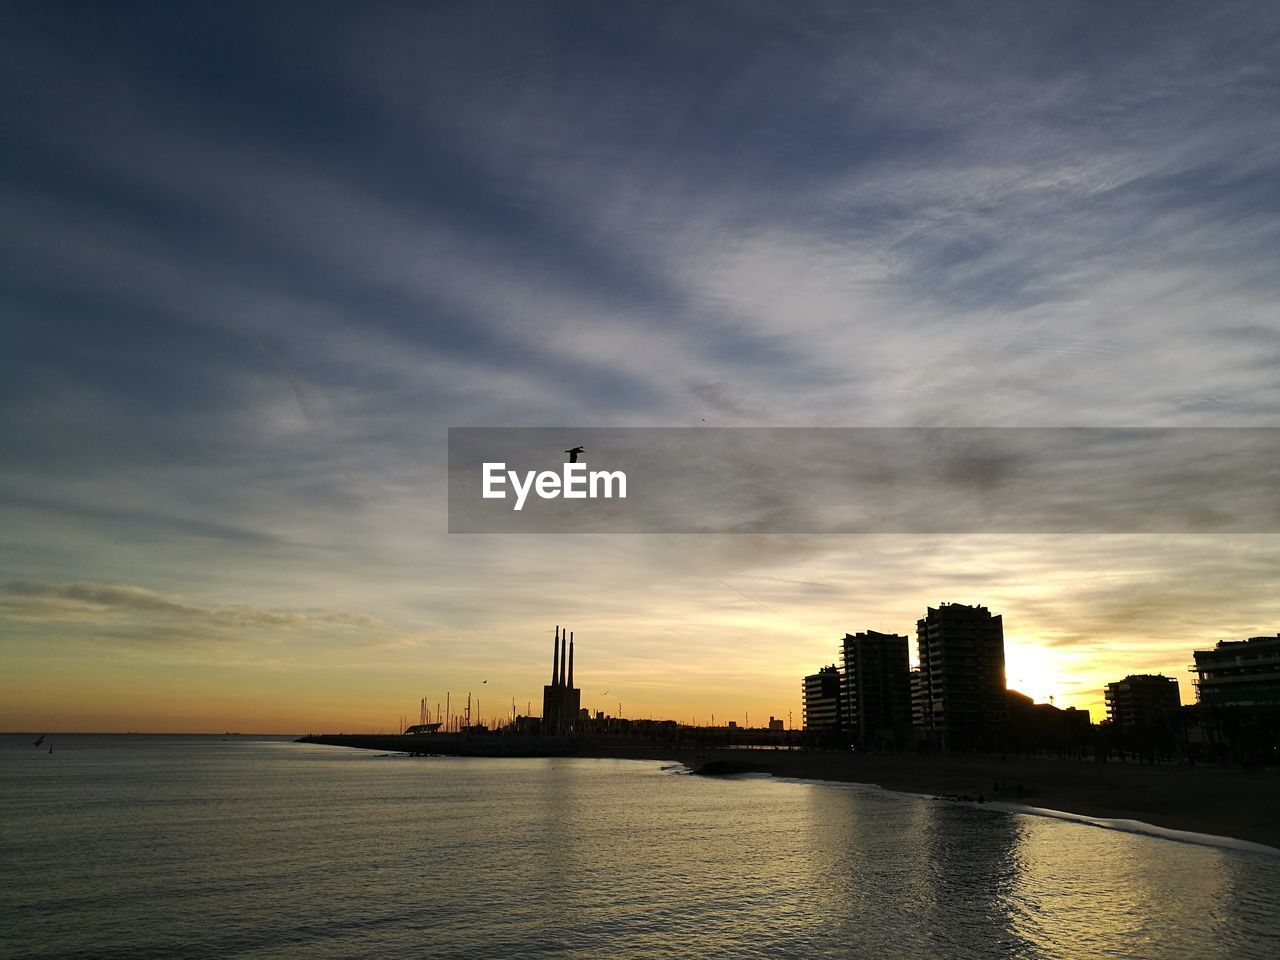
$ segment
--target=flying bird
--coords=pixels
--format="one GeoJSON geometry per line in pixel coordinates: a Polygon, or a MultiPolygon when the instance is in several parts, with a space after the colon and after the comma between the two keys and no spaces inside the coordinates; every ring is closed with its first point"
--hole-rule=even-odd
{"type": "Polygon", "coordinates": [[[576,463],[578,460],[578,455],[584,453],[585,449],[583,446],[578,446],[565,450],[564,452],[570,454],[570,463],[576,463]]]}

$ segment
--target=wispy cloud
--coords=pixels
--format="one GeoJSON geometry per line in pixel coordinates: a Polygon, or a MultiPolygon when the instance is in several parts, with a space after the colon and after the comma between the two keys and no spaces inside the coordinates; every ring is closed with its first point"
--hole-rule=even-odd
{"type": "Polygon", "coordinates": [[[192,641],[261,641],[276,633],[291,633],[305,638],[319,631],[342,630],[358,642],[362,635],[386,635],[393,629],[382,620],[366,614],[316,608],[300,610],[267,609],[245,604],[210,606],[195,605],[136,586],[87,582],[52,584],[13,581],[5,584],[0,595],[0,612],[9,623],[51,628],[68,625],[91,628],[95,637],[132,642],[183,644],[192,641]]]}
{"type": "Polygon", "coordinates": [[[1260,599],[1271,541],[1246,547],[1179,539],[1164,547],[1032,539],[984,557],[964,543],[833,543],[817,538],[654,540],[461,541],[444,536],[445,427],[463,425],[1275,426],[1280,410],[1278,73],[1279,8],[1236,2],[1146,10],[1125,5],[907,4],[879,9],[769,2],[562,7],[272,5],[231,3],[211,11],[142,2],[126,9],[45,3],[7,7],[3,59],[0,420],[5,575],[56,592],[6,595],[7,612],[83,617],[151,639],[267,633],[284,645],[345,626],[306,612],[317,598],[468,649],[452,655],[433,648],[432,668],[447,673],[486,644],[520,660],[514,625],[546,619],[555,603],[609,632],[610,657],[633,660],[642,622],[663,664],[684,649],[687,669],[714,674],[726,627],[749,633],[750,683],[773,683],[775,626],[764,609],[717,584],[765,576],[745,589],[811,636],[896,606],[876,599],[969,590],[973,599],[1016,604],[1036,633],[1064,646],[1113,629],[1167,635],[1169,656],[1191,635],[1275,615],[1260,599]],[[1010,586],[1158,562],[1161,575],[1079,595],[1100,612],[1085,628],[1058,584],[1038,602],[1010,586]],[[814,608],[779,594],[788,579],[850,585],[850,594],[814,608]],[[70,596],[67,585],[121,580],[143,595],[70,596]],[[1203,589],[1171,590],[1179,564],[1203,571],[1203,589]]]}

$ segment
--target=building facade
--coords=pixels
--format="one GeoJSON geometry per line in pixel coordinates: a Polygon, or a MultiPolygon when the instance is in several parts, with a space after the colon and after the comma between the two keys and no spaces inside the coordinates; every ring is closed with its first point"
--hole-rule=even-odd
{"type": "Polygon", "coordinates": [[[1280,711],[1280,634],[1273,636],[1260,636],[1241,641],[1221,641],[1214,649],[1194,651],[1197,699],[1205,710],[1236,708],[1251,711],[1280,711]]]}
{"type": "Polygon", "coordinates": [[[834,664],[821,669],[816,673],[805,677],[803,683],[803,727],[806,732],[829,733],[839,730],[842,718],[841,705],[841,673],[834,664]]]}
{"type": "Polygon", "coordinates": [[[1091,732],[1090,711],[1069,707],[1062,709],[1050,703],[1035,703],[1032,698],[1014,690],[1006,690],[1009,720],[1009,747],[1027,751],[1054,750],[1063,751],[1082,748],[1088,742],[1091,732]]]}
{"type": "Polygon", "coordinates": [[[934,745],[946,750],[1000,749],[1007,726],[1007,711],[1004,644],[1002,616],[991,614],[986,607],[943,603],[939,608],[928,608],[926,616],[917,622],[920,668],[920,690],[924,728],[934,745]]]}
{"type": "Polygon", "coordinates": [[[1123,733],[1137,733],[1161,731],[1171,727],[1180,705],[1180,694],[1176,679],[1160,675],[1129,675],[1122,680],[1107,684],[1105,697],[1108,719],[1116,731],[1123,733]]]}
{"type": "Polygon", "coordinates": [[[909,642],[906,636],[866,631],[855,634],[846,634],[842,642],[843,682],[843,726],[851,742],[864,749],[882,749],[904,745],[908,741],[912,721],[911,678],[909,659],[909,642]]]}

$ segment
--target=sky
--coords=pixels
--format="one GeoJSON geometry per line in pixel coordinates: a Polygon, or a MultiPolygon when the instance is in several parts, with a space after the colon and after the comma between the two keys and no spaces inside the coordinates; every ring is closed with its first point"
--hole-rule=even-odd
{"type": "Polygon", "coordinates": [[[1280,534],[448,535],[445,495],[449,426],[1280,427],[1280,6],[1268,3],[608,3],[4,3],[0,5],[0,72],[0,730],[391,731],[420,704],[474,696],[484,717],[537,707],[556,623],[573,628],[583,705],[633,717],[800,722],[802,676],[836,660],[839,637],[866,628],[913,634],[915,621],[941,602],[982,603],[1004,618],[1010,687],[1101,713],[1103,684],[1138,671],[1176,675],[1189,703],[1191,651],[1280,629],[1280,534]]]}

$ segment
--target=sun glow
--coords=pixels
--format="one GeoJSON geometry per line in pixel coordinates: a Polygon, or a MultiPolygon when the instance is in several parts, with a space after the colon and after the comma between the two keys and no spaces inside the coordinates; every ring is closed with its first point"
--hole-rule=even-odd
{"type": "Polygon", "coordinates": [[[1015,642],[1006,642],[1006,681],[1007,687],[1032,697],[1037,702],[1051,702],[1064,707],[1072,704],[1060,701],[1066,692],[1062,689],[1064,676],[1071,672],[1053,651],[1029,644],[1015,642]]]}

